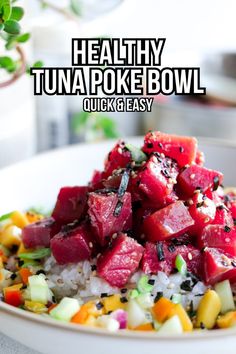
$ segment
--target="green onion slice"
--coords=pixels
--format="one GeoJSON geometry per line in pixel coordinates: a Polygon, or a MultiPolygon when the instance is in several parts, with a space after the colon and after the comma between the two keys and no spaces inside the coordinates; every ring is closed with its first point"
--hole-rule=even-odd
{"type": "Polygon", "coordinates": [[[181,255],[179,254],[178,254],[175,260],[175,266],[179,273],[184,276],[185,274],[186,276],[187,270],[187,265],[185,261],[181,255]]]}
{"type": "Polygon", "coordinates": [[[29,253],[23,253],[19,254],[19,258],[24,259],[22,260],[27,259],[31,260],[40,259],[51,255],[51,251],[50,248],[40,248],[42,249],[38,249],[33,252],[29,253]]]}

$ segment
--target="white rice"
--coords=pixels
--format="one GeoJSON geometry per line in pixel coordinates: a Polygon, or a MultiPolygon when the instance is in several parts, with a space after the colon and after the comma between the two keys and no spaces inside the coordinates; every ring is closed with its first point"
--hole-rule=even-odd
{"type": "MultiPolygon", "coordinates": [[[[87,261],[81,262],[75,265],[73,264],[62,266],[57,264],[54,258],[51,255],[45,262],[44,267],[45,273],[46,271],[49,286],[57,297],[61,298],[65,296],[71,296],[85,301],[90,298],[98,297],[103,293],[110,295],[115,293],[119,293],[119,289],[111,286],[105,281],[97,276],[96,271],[92,271],[91,265],[95,264],[95,260],[92,262],[87,261]]],[[[191,291],[186,291],[180,288],[182,283],[187,280],[192,282],[190,277],[183,276],[178,273],[168,276],[162,272],[158,272],[158,274],[149,277],[155,281],[153,286],[152,295],[154,299],[158,293],[162,293],[164,297],[171,299],[174,294],[181,294],[182,305],[186,308],[191,305],[195,311],[202,296],[205,292],[207,288],[204,283],[199,281],[192,287],[191,291]]],[[[140,270],[131,277],[128,287],[133,288],[135,287],[138,281],[143,274],[140,270]]]]}

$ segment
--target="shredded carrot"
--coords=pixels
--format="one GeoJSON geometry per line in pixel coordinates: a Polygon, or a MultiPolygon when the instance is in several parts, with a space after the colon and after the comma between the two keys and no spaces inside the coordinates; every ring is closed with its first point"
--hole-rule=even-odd
{"type": "Polygon", "coordinates": [[[32,275],[31,271],[27,268],[21,268],[19,271],[19,273],[24,284],[25,285],[29,284],[28,283],[28,278],[32,275]]]}

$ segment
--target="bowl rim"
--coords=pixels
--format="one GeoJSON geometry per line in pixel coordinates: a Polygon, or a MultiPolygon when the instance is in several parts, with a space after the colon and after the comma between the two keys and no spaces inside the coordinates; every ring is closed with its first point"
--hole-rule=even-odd
{"type": "MultiPolygon", "coordinates": [[[[105,329],[85,326],[78,324],[63,322],[45,316],[45,317],[20,309],[19,309],[0,301],[0,311],[14,317],[17,316],[17,317],[37,325],[41,324],[48,327],[60,330],[66,330],[67,332],[80,333],[87,335],[93,335],[97,336],[122,338],[128,340],[153,340],[157,341],[176,340],[180,341],[185,340],[189,340],[193,341],[198,339],[205,340],[212,340],[220,337],[228,337],[236,334],[236,328],[212,330],[208,331],[204,330],[195,331],[188,333],[184,333],[180,335],[158,335],[158,332],[144,332],[140,331],[124,330],[116,332],[110,332],[105,329]]],[[[87,143],[82,143],[61,148],[50,151],[41,153],[31,158],[0,169],[0,175],[23,164],[27,164],[34,160],[39,160],[45,156],[49,157],[68,150],[75,150],[79,148],[86,147],[87,143]]],[[[208,138],[198,138],[199,143],[214,146],[220,146],[236,149],[236,143],[222,139],[208,138]]],[[[110,140],[96,143],[92,146],[110,144],[117,141],[117,139],[112,139],[110,140]]],[[[143,138],[140,136],[133,137],[125,137],[124,140],[136,141],[143,138]]]]}

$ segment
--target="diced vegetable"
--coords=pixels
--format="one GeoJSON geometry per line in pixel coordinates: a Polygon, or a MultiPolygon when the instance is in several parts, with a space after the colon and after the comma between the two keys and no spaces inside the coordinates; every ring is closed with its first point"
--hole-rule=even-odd
{"type": "Polygon", "coordinates": [[[29,222],[25,214],[22,213],[18,211],[15,211],[11,213],[10,217],[14,225],[22,229],[29,224],[29,222]]]}
{"type": "Polygon", "coordinates": [[[97,319],[96,324],[99,327],[104,328],[111,332],[116,332],[120,327],[120,323],[115,319],[110,316],[106,315],[102,315],[104,316],[101,316],[97,319]]]}
{"type": "Polygon", "coordinates": [[[182,256],[178,254],[176,258],[175,263],[176,268],[181,275],[186,275],[187,271],[187,266],[185,261],[182,256]]]}
{"type": "Polygon", "coordinates": [[[31,301],[35,302],[39,302],[43,304],[46,304],[50,301],[52,301],[52,294],[45,279],[45,275],[44,274],[41,274],[37,275],[33,275],[28,278],[29,284],[30,297],[31,301]]]}
{"type": "Polygon", "coordinates": [[[149,283],[149,279],[148,276],[144,275],[139,279],[137,286],[139,292],[142,293],[148,293],[152,291],[153,287],[154,286],[149,283]]]}
{"type": "Polygon", "coordinates": [[[198,307],[197,311],[196,324],[197,327],[202,328],[212,329],[215,326],[217,317],[219,314],[221,310],[221,301],[219,295],[213,290],[208,290],[204,295],[201,300],[198,307]]]}
{"type": "Polygon", "coordinates": [[[50,316],[58,320],[69,322],[74,315],[79,311],[80,307],[78,300],[73,298],[64,297],[58,305],[49,312],[50,316]]]}
{"type": "Polygon", "coordinates": [[[160,323],[162,323],[166,321],[169,317],[171,313],[175,306],[171,301],[164,297],[162,297],[156,302],[152,309],[153,314],[156,320],[160,323]]]}
{"type": "Polygon", "coordinates": [[[228,328],[236,326],[236,311],[232,311],[220,316],[217,320],[217,326],[220,328],[228,328]]]}
{"type": "Polygon", "coordinates": [[[14,246],[19,246],[21,242],[21,229],[14,225],[7,225],[4,229],[0,235],[0,241],[2,245],[10,249],[11,248],[14,246]]]}
{"type": "Polygon", "coordinates": [[[128,324],[129,328],[135,328],[141,325],[146,322],[145,312],[136,301],[137,300],[131,299],[130,300],[127,306],[128,320],[128,324]]]}
{"type": "Polygon", "coordinates": [[[169,319],[162,325],[158,331],[158,334],[171,335],[175,334],[179,334],[183,333],[183,329],[179,317],[176,315],[169,319]]]}
{"type": "Polygon", "coordinates": [[[170,315],[168,316],[171,317],[177,315],[179,318],[184,332],[191,332],[193,329],[193,325],[187,313],[181,304],[175,304],[171,311],[170,315]]]}
{"type": "Polygon", "coordinates": [[[48,256],[50,256],[51,252],[50,248],[40,248],[42,249],[38,249],[32,252],[24,253],[19,254],[19,258],[23,259],[36,260],[44,258],[48,256]]]}
{"type": "Polygon", "coordinates": [[[4,294],[4,298],[5,302],[15,307],[19,307],[23,302],[23,299],[21,289],[23,285],[24,284],[17,284],[3,289],[4,294]]]}
{"type": "Polygon", "coordinates": [[[233,310],[235,309],[235,305],[233,297],[232,291],[229,280],[225,280],[215,285],[215,290],[220,298],[221,302],[221,313],[223,313],[223,314],[231,310],[233,310]]]}
{"type": "Polygon", "coordinates": [[[24,308],[28,310],[29,311],[40,314],[43,313],[47,313],[48,309],[44,304],[38,302],[30,301],[26,300],[24,304],[24,308]]]}
{"type": "Polygon", "coordinates": [[[103,298],[103,302],[106,313],[120,309],[124,309],[126,304],[121,302],[121,296],[119,294],[116,294],[106,297],[103,298]]]}
{"type": "Polygon", "coordinates": [[[19,273],[21,277],[23,284],[26,285],[28,284],[28,279],[32,274],[32,272],[27,268],[21,268],[19,271],[19,273]]]}
{"type": "Polygon", "coordinates": [[[153,305],[153,300],[150,293],[143,293],[141,294],[136,297],[136,300],[138,303],[142,308],[147,310],[148,309],[152,307],[153,305]]]}
{"type": "Polygon", "coordinates": [[[111,317],[118,321],[120,326],[119,329],[126,329],[127,327],[128,315],[126,311],[120,309],[115,311],[111,314],[111,317]]]}

